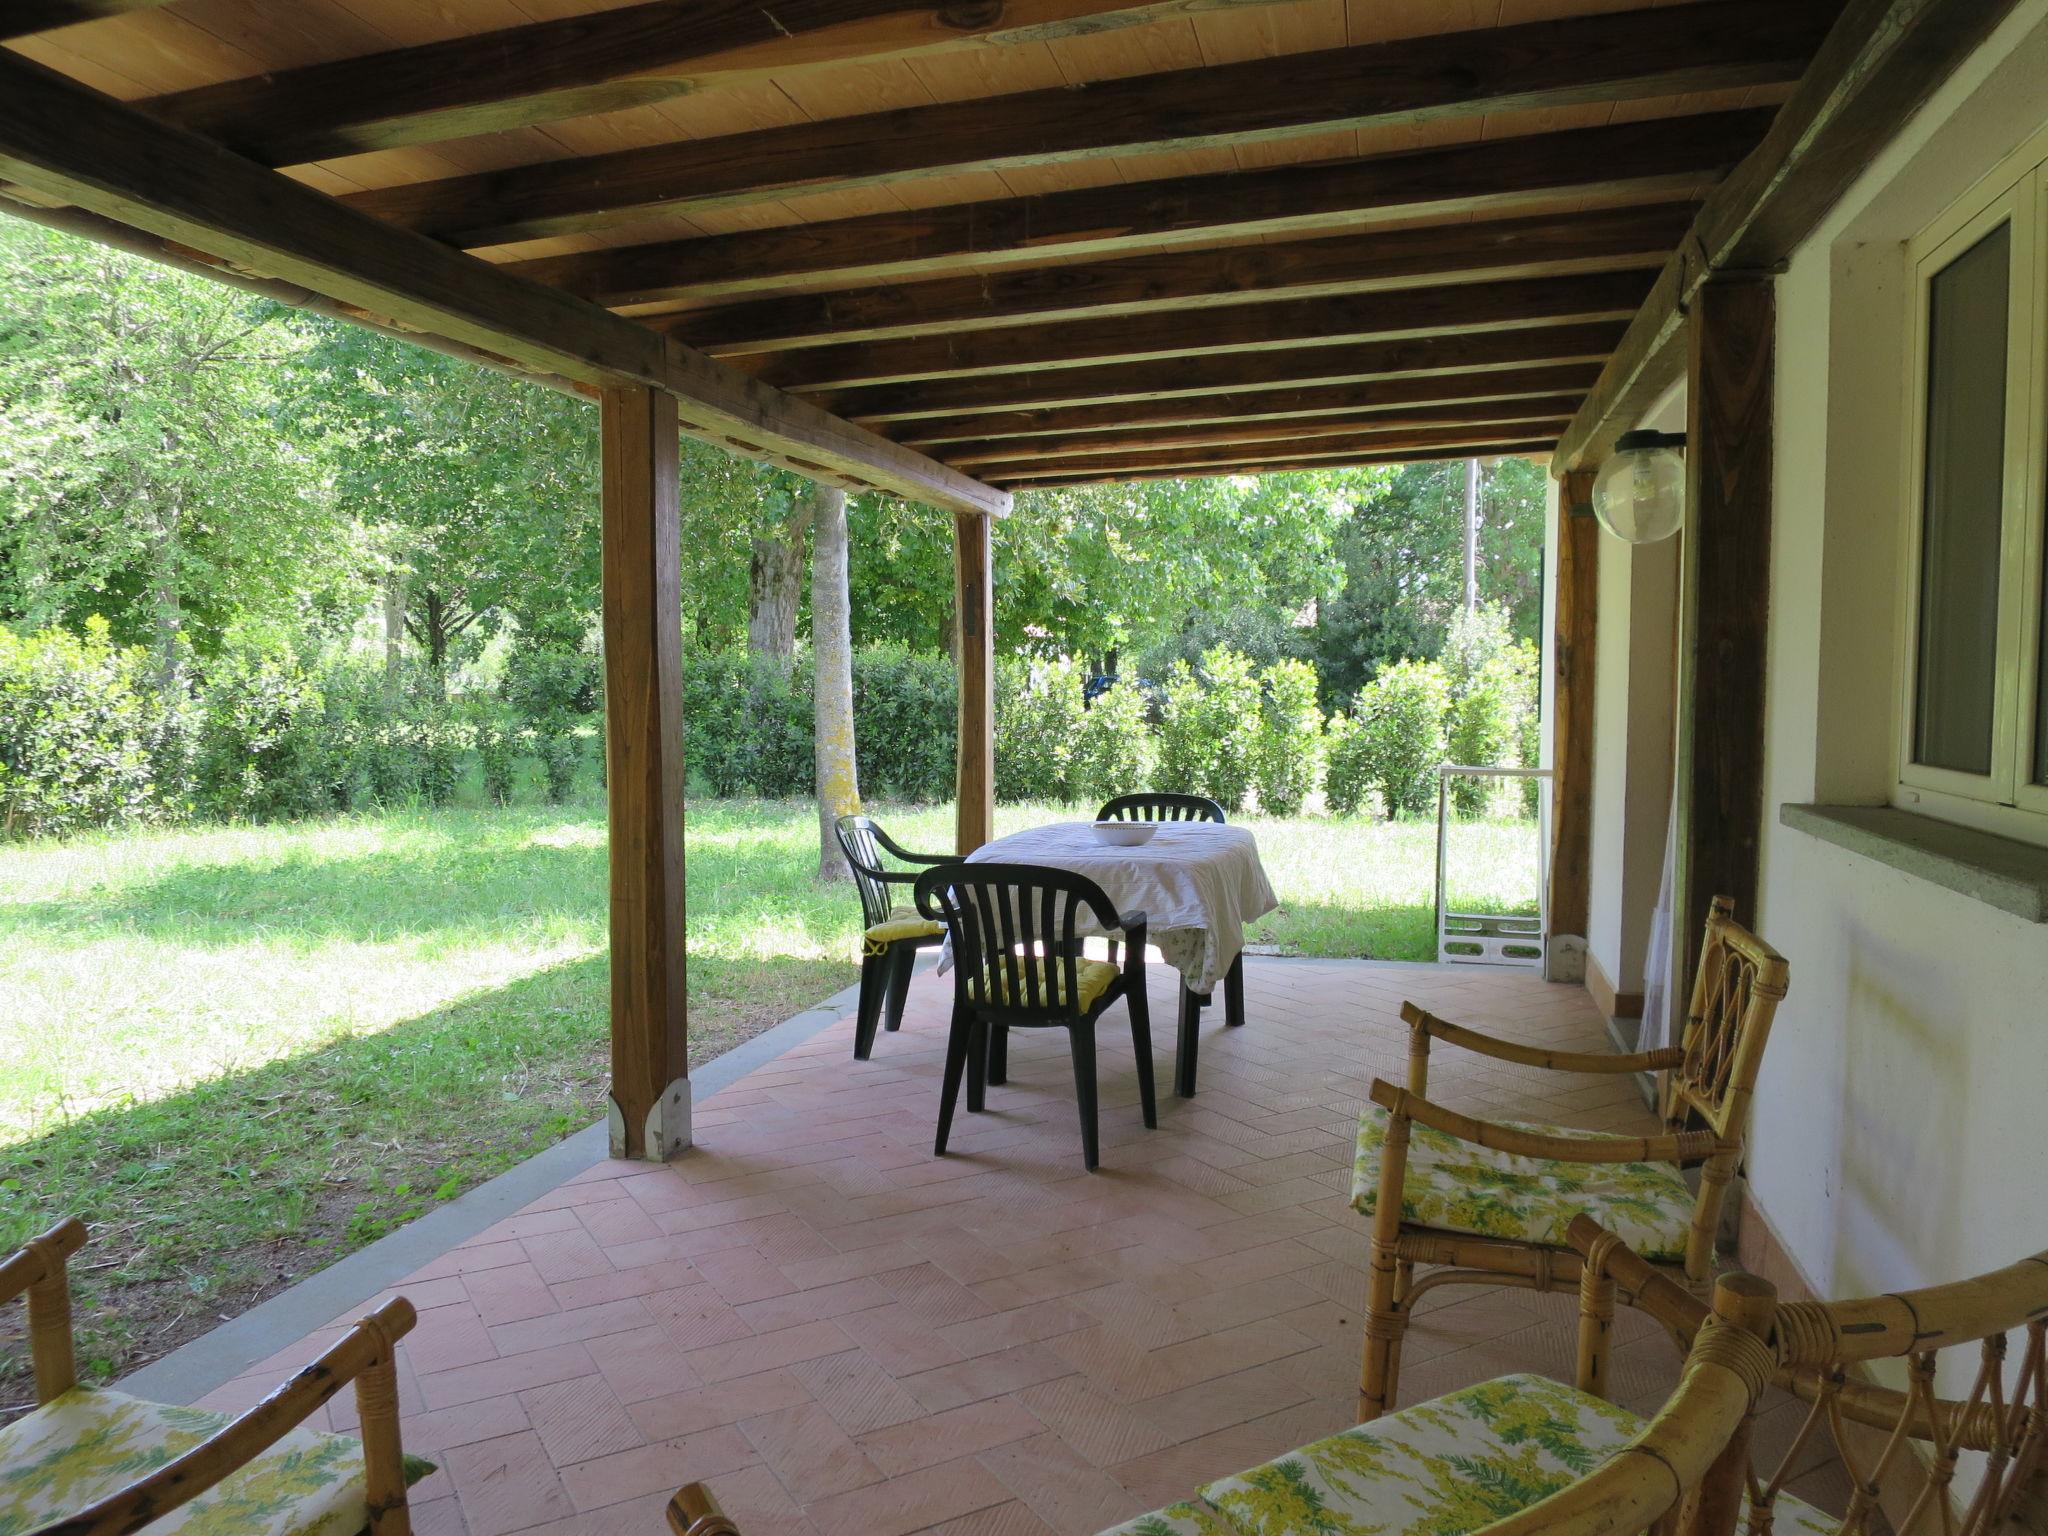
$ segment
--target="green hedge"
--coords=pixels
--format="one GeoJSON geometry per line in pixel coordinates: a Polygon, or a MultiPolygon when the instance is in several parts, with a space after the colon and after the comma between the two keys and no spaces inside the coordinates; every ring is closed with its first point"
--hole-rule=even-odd
{"type": "MultiPolygon", "coordinates": [[[[106,625],[93,620],[84,635],[0,633],[0,835],[22,838],[183,817],[268,820],[454,798],[473,775],[485,800],[505,804],[528,782],[553,801],[566,800],[592,766],[602,682],[598,657],[575,645],[515,642],[498,692],[447,697],[441,678],[425,673],[390,677],[377,657],[304,658],[291,651],[236,644],[202,664],[187,657],[172,687],[147,653],[111,644],[106,625]]],[[[1001,659],[996,676],[996,795],[1004,801],[1047,800],[1089,807],[1134,788],[1178,789],[1279,816],[1302,815],[1320,795],[1334,813],[1424,814],[1434,809],[1437,764],[1447,752],[1463,761],[1504,762],[1534,749],[1534,657],[1491,615],[1458,629],[1442,663],[1404,662],[1383,669],[1345,712],[1322,721],[1314,668],[1289,658],[1261,667],[1225,645],[1172,665],[1159,699],[1120,683],[1087,704],[1076,664],[1001,659]]],[[[725,651],[686,655],[683,704],[692,787],[716,797],[806,798],[813,794],[812,671],[806,658],[786,675],[725,651]]],[[[862,792],[875,800],[932,803],[951,799],[955,771],[956,675],[951,658],[869,647],[854,656],[854,704],[862,792]]],[[[1461,813],[1516,807],[1515,790],[1458,787],[1461,813]]]]}

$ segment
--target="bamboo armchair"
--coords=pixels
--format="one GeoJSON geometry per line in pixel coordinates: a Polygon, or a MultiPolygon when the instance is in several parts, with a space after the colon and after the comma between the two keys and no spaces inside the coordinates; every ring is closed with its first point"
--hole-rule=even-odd
{"type": "Polygon", "coordinates": [[[1718,897],[1711,906],[1681,1045],[1625,1055],[1554,1052],[1508,1042],[1444,1021],[1410,1003],[1401,1012],[1411,1031],[1407,1088],[1376,1080],[1361,1122],[1353,1185],[1353,1207],[1373,1221],[1359,1404],[1360,1420],[1369,1420],[1396,1406],[1402,1337],[1416,1299],[1439,1284],[1484,1284],[1552,1291],[1578,1285],[1581,1264],[1565,1235],[1574,1215],[1589,1214],[1699,1288],[1707,1284],[1725,1192],[1741,1158],[1754,1088],[1777,1005],[1786,993],[1790,971],[1782,956],[1733,920],[1731,902],[1718,897]],[[1664,1134],[1646,1138],[1599,1135],[1544,1124],[1487,1122],[1445,1108],[1426,1097],[1432,1040],[1524,1067],[1584,1073],[1663,1072],[1664,1134]],[[1696,1193],[1680,1174],[1688,1165],[1699,1168],[1696,1193]],[[1416,1264],[1444,1266],[1417,1280],[1416,1264]]]}
{"type": "MultiPolygon", "coordinates": [[[[1729,1450],[1743,1458],[1749,1536],[1768,1536],[1793,1501],[1784,1491],[1803,1454],[1823,1434],[1831,1437],[1854,1488],[1841,1520],[1823,1528],[1842,1536],[1916,1536],[1936,1529],[1944,1536],[1985,1536],[2002,1529],[2038,1532],[2048,1527],[2048,1251],[1984,1275],[1928,1288],[1840,1302],[1786,1302],[1752,1322],[1770,1337],[1775,1383],[1810,1405],[1801,1427],[1774,1468],[1749,1470],[1749,1430],[1739,1430],[1729,1450]],[[1975,1343],[1980,1347],[1962,1399],[1938,1395],[1937,1355],[1975,1343]],[[1874,1361],[1903,1361],[1905,1391],[1878,1385],[1864,1371],[1874,1361]],[[1956,1474],[1966,1454],[1977,1459],[1960,1511],[1955,1503],[1956,1474]],[[2008,1381],[2008,1335],[2021,1332],[2016,1371],[2008,1381]]],[[[1696,1296],[1583,1216],[1571,1224],[1569,1240],[1582,1257],[1579,1389],[1596,1392],[1605,1370],[1605,1338],[1616,1290],[1683,1341],[1695,1337],[1710,1315],[1696,1296]]],[[[1814,1526],[1800,1505],[1802,1530],[1814,1526]]]]}
{"type": "Polygon", "coordinates": [[[739,1536],[738,1529],[725,1514],[708,1488],[700,1483],[691,1483],[680,1488],[667,1505],[666,1518],[674,1536],[739,1536]]]}
{"type": "Polygon", "coordinates": [[[147,1526],[253,1536],[409,1536],[408,1475],[431,1470],[423,1463],[408,1464],[401,1451],[394,1345],[415,1323],[414,1307],[400,1297],[376,1309],[276,1391],[241,1416],[150,1403],[77,1384],[65,1262],[87,1239],[83,1224],[67,1219],[0,1263],[0,1303],[25,1295],[38,1409],[0,1430],[0,1528],[40,1536],[123,1536],[147,1526]],[[305,1430],[303,1422],[353,1380],[360,1414],[360,1439],[305,1430]]]}

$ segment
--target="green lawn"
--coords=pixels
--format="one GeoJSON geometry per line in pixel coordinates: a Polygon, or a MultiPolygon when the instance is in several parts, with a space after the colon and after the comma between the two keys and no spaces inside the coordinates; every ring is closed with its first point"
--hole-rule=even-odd
{"type": "MultiPolygon", "coordinates": [[[[93,1224],[80,1316],[86,1367],[97,1375],[129,1369],[598,1117],[604,1089],[606,879],[601,807],[404,812],[282,827],[207,827],[0,849],[0,1252],[66,1212],[93,1224]]],[[[692,1056],[702,1062],[855,979],[858,919],[850,887],[815,883],[815,812],[809,805],[714,802],[692,805],[687,836],[692,1056]]],[[[1251,820],[1283,909],[1259,924],[1253,940],[1312,955],[1430,959],[1433,824],[1251,820]]],[[[1511,905],[1535,888],[1533,826],[1486,822],[1459,828],[1460,903],[1511,905]]],[[[909,846],[944,847],[951,838],[951,808],[886,811],[884,822],[909,846]]],[[[0,1334],[0,1419],[25,1396],[24,1363],[0,1334]]],[[[1070,808],[1004,806],[999,831],[1075,816],[1070,808]]]]}

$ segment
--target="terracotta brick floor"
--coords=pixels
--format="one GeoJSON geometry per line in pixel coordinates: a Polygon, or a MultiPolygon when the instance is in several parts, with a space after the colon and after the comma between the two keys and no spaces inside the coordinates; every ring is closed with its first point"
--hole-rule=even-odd
{"type": "MultiPolygon", "coordinates": [[[[1205,1012],[1198,1097],[1172,1097],[1172,975],[1152,968],[1160,1128],[1143,1129],[1124,1010],[1110,1013],[1101,1039],[1102,1169],[1083,1172],[1064,1032],[1013,1035],[1010,1079],[980,1116],[960,1115],[948,1158],[931,1155],[950,983],[921,975],[901,1034],[881,1036],[871,1062],[852,1061],[850,1017],[696,1107],[697,1146],[671,1167],[601,1164],[421,1270],[399,1288],[421,1311],[400,1359],[407,1445],[441,1466],[414,1494],[422,1536],[659,1536],[663,1501],[680,1482],[706,1480],[749,1536],[1089,1533],[1352,1422],[1366,1239],[1347,1199],[1355,1121],[1373,1076],[1403,1077],[1402,999],[1525,1042],[1597,1050],[1605,1038],[1583,991],[1512,974],[1289,960],[1247,962],[1248,1026],[1229,1031],[1205,1012]]],[[[1519,1369],[1571,1378],[1574,1310],[1570,1298],[1444,1287],[1428,1296],[1407,1337],[1404,1402],[1519,1369]]],[[[1633,1086],[1490,1064],[1439,1048],[1432,1094],[1462,1111],[1633,1131],[1653,1128],[1633,1086]]],[[[1621,1317],[1615,1395],[1635,1407],[1655,1406],[1675,1379],[1675,1351],[1638,1318],[1621,1317]]],[[[273,1357],[206,1401],[241,1407],[333,1336],[331,1329],[273,1357]]],[[[1837,1475],[1820,1454],[1798,1491],[1829,1504],[1837,1475]]],[[[1786,1403],[1765,1417],[1764,1442],[1789,1436],[1799,1410],[1786,1403]]]]}

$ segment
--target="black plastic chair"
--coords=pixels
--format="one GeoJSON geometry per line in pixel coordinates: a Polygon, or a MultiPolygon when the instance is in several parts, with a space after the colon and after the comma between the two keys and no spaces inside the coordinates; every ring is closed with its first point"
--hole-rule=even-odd
{"type": "Polygon", "coordinates": [[[1099,1166],[1095,1024],[1119,998],[1127,999],[1145,1127],[1157,1128],[1157,1113],[1145,978],[1146,919],[1143,913],[1119,914],[1097,884],[1075,873],[1041,866],[974,862],[925,872],[916,879],[918,912],[945,925],[953,949],[955,992],[934,1154],[944,1156],[963,1074],[969,1113],[984,1110],[987,1085],[1004,1081],[1005,1035],[1011,1027],[1064,1027],[1069,1034],[1086,1168],[1099,1166]],[[1082,953],[1083,916],[1109,937],[1109,961],[1089,960],[1082,953]]]}
{"type": "MultiPolygon", "coordinates": [[[[1105,803],[1094,818],[1098,821],[1203,822],[1227,824],[1227,814],[1222,804],[1208,797],[1171,792],[1144,792],[1118,796],[1105,803]]],[[[1176,1094],[1181,1097],[1194,1097],[1196,1086],[1197,1047],[1200,1011],[1211,999],[1183,988],[1181,995],[1176,1072],[1176,1094]]],[[[1224,979],[1226,1025],[1234,1027],[1244,1024],[1243,961],[1241,955],[1234,960],[1224,979]]]]}
{"type": "Polygon", "coordinates": [[[1228,823],[1224,807],[1213,798],[1170,792],[1144,792],[1117,796],[1105,803],[1095,816],[1097,821],[1199,822],[1228,823]]]}
{"type": "Polygon", "coordinates": [[[834,829],[855,883],[863,911],[863,952],[854,1051],[855,1060],[868,1060],[886,1003],[887,1029],[895,1033],[900,1027],[917,951],[940,943],[944,936],[943,925],[895,905],[890,887],[913,884],[921,871],[889,869],[884,853],[903,863],[926,867],[960,863],[959,855],[923,855],[906,850],[889,837],[871,817],[854,815],[837,818],[834,829]]]}

